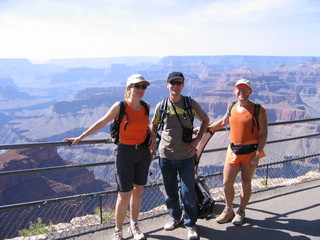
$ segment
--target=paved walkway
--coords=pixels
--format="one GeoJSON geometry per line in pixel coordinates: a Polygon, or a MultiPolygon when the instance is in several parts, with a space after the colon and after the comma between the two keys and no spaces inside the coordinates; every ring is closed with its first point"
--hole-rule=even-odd
{"type": "MultiPolygon", "coordinates": [[[[285,240],[289,239],[302,240],[320,240],[320,179],[315,181],[307,182],[278,188],[258,193],[253,194],[249,205],[246,212],[247,216],[245,224],[241,226],[235,226],[231,223],[221,224],[216,223],[214,219],[210,220],[198,220],[198,232],[201,240],[257,240],[285,240]]],[[[163,230],[163,226],[169,216],[166,215],[142,221],[140,224],[148,240],[162,239],[163,240],[173,240],[186,239],[186,230],[181,227],[169,232],[163,230]]],[[[99,231],[79,237],[68,239],[81,240],[112,240],[113,229],[106,229],[108,230],[99,231]]],[[[216,214],[220,213],[224,207],[221,201],[216,204],[216,214]]],[[[132,239],[125,226],[124,235],[125,239],[132,239]]],[[[236,205],[239,200],[238,198],[235,201],[236,205]]]]}

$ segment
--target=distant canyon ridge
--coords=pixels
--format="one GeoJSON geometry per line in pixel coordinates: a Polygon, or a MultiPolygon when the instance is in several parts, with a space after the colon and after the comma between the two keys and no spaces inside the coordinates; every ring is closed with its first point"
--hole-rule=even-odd
{"type": "MultiPolygon", "coordinates": [[[[253,82],[254,90],[251,99],[267,108],[269,122],[310,118],[320,116],[320,57],[278,57],[256,56],[183,56],[177,57],[152,58],[142,57],[87,59],[70,59],[52,60],[45,64],[32,64],[28,59],[0,59],[0,143],[9,143],[26,142],[50,140],[59,141],[65,137],[79,134],[104,114],[114,102],[123,99],[126,78],[134,73],[141,73],[152,84],[146,91],[145,100],[149,102],[153,108],[160,99],[168,95],[168,91],[165,85],[167,74],[172,71],[180,71],[184,73],[186,80],[183,94],[193,96],[209,114],[212,120],[216,119],[225,113],[228,102],[233,100],[233,88],[235,81],[241,78],[248,78],[253,82]]],[[[102,134],[109,130],[103,129],[102,134]]]]}

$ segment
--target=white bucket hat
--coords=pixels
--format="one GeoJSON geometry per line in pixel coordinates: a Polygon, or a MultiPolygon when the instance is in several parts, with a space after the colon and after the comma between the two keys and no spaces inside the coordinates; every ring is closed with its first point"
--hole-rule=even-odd
{"type": "Polygon", "coordinates": [[[143,83],[148,86],[151,84],[149,82],[145,80],[145,79],[142,75],[138,74],[134,74],[129,77],[128,78],[126,84],[127,87],[133,84],[144,82],[143,83]]]}

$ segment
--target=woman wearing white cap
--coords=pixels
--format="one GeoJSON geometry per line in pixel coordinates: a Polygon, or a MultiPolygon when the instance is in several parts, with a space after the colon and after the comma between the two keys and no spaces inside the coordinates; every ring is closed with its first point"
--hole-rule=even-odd
{"type": "Polygon", "coordinates": [[[251,181],[260,158],[266,156],[263,150],[267,140],[267,135],[268,131],[267,126],[267,117],[266,110],[261,106],[250,101],[249,98],[252,92],[252,87],[250,81],[246,79],[240,79],[235,83],[234,91],[237,101],[231,104],[229,104],[227,112],[224,117],[209,126],[210,131],[214,131],[222,128],[230,124],[230,143],[228,147],[226,159],[224,167],[224,190],[226,207],[222,213],[215,219],[219,223],[224,223],[230,221],[235,225],[242,225],[245,217],[245,209],[249,201],[251,194],[251,181]],[[239,171],[241,171],[242,186],[240,200],[240,205],[236,215],[233,209],[234,189],[234,182],[239,171]]]}
{"type": "MultiPolygon", "coordinates": [[[[119,134],[119,140],[116,161],[116,179],[118,187],[118,196],[115,211],[115,229],[114,240],[123,240],[122,229],[129,203],[130,203],[130,230],[135,240],[145,239],[144,235],[140,230],[138,226],[138,217],[140,210],[143,188],[147,181],[148,172],[151,161],[151,153],[155,150],[156,139],[154,134],[152,134],[149,128],[149,117],[141,99],[144,95],[147,87],[150,83],[144,79],[143,75],[135,74],[127,78],[125,94],[125,115],[120,123],[119,134]]],[[[86,137],[101,129],[112,120],[119,116],[121,102],[119,101],[112,106],[106,114],[81,135],[75,138],[66,138],[65,141],[69,141],[70,145],[74,145],[86,137]]],[[[148,103],[148,111],[149,112],[150,107],[148,103]]]]}

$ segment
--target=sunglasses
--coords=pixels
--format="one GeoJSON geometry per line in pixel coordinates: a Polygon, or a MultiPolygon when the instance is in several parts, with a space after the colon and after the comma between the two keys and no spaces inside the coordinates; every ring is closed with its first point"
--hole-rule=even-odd
{"type": "Polygon", "coordinates": [[[170,81],[169,83],[174,86],[175,85],[180,86],[184,83],[181,81],[170,81]]]}
{"type": "Polygon", "coordinates": [[[131,87],[138,89],[143,89],[143,90],[147,89],[147,86],[146,85],[132,84],[131,87]]]}

